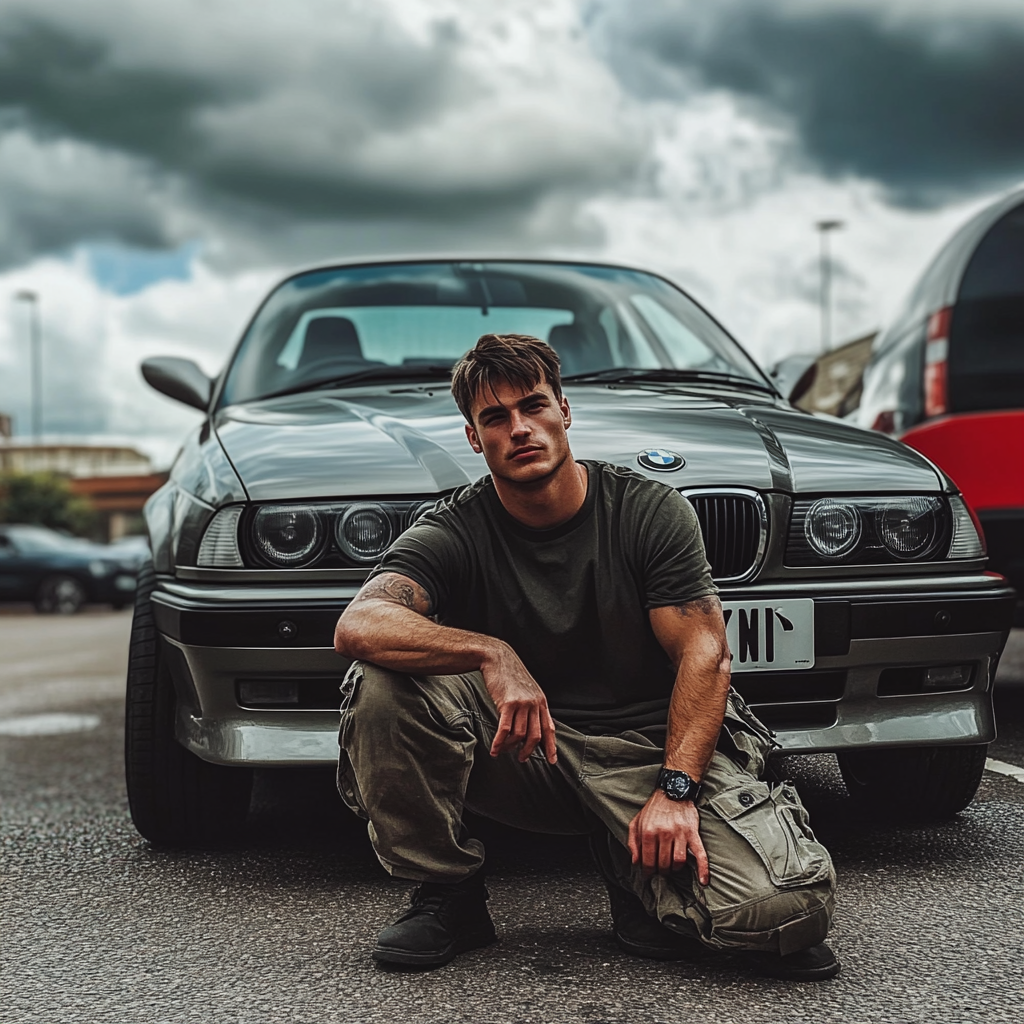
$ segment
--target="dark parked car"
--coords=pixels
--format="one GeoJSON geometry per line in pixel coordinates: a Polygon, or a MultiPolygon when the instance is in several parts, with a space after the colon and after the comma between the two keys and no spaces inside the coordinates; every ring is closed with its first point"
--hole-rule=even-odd
{"type": "Polygon", "coordinates": [[[1024,592],[1024,191],[1016,191],[977,214],[944,245],[924,273],[890,327],[877,338],[864,376],[863,393],[856,423],[895,435],[927,456],[952,476],[982,523],[992,566],[1024,592]]]}
{"type": "Polygon", "coordinates": [[[122,557],[104,546],[73,538],[40,526],[11,524],[0,524],[0,601],[30,601],[43,613],[74,614],[86,603],[111,604],[115,609],[124,607],[133,600],[138,564],[136,559],[122,557]]]}
{"type": "Polygon", "coordinates": [[[994,729],[990,684],[1012,620],[1013,591],[989,574],[977,530],[957,490],[930,462],[890,437],[796,411],[722,327],[679,289],[660,277],[625,267],[548,262],[436,261],[337,265],[295,275],[278,286],[259,309],[222,374],[212,382],[192,363],[177,359],[148,359],[142,371],[154,388],[204,411],[204,422],[188,437],[166,484],[145,506],[154,562],[141,571],[131,642],[126,747],[128,793],[136,827],[154,842],[185,843],[222,837],[245,818],[254,768],[335,763],[340,680],[346,665],[333,651],[334,622],[389,543],[440,497],[486,473],[482,457],[471,450],[449,388],[451,364],[483,333],[513,331],[546,337],[561,356],[575,454],[625,466],[684,491],[696,509],[727,617],[735,684],[788,752],[837,751],[848,788],[868,809],[929,817],[954,814],[974,797],[994,729]]]}

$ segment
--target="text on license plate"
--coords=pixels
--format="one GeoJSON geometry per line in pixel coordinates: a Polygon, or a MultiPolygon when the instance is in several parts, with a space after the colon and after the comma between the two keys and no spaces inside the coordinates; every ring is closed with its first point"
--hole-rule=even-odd
{"type": "Polygon", "coordinates": [[[787,599],[769,602],[722,601],[728,642],[733,657],[732,672],[798,670],[811,668],[814,664],[814,603],[812,599],[787,599]]]}

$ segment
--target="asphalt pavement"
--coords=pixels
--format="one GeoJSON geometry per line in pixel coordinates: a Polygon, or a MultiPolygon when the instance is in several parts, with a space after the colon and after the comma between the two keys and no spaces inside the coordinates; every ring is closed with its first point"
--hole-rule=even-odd
{"type": "MultiPolygon", "coordinates": [[[[744,976],[732,963],[666,964],[629,958],[612,943],[605,897],[583,842],[483,828],[489,856],[491,907],[502,941],[431,973],[405,973],[378,968],[368,956],[376,931],[406,902],[410,886],[389,879],[374,858],[360,824],[339,804],[327,771],[278,771],[259,774],[246,844],[231,850],[170,852],[153,849],[135,833],[128,816],[122,771],[123,684],[130,613],[88,612],[66,619],[7,609],[0,618],[0,1022],[204,1022],[461,1022],[507,1024],[814,1021],[933,1022],[1024,1020],[1024,783],[987,771],[976,801],[952,822],[928,828],[870,824],[852,813],[833,757],[789,758],[785,767],[801,788],[818,834],[831,849],[839,876],[839,902],[831,943],[844,965],[840,978],[820,984],[789,984],[744,976]]],[[[989,753],[997,760],[1024,768],[1024,630],[1016,630],[1001,666],[996,695],[1001,735],[989,753]]]]}

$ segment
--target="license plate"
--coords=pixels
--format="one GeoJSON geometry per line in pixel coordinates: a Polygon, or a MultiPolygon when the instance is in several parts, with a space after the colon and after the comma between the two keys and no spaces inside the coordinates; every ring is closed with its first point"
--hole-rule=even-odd
{"type": "Polygon", "coordinates": [[[814,667],[814,603],[812,599],[790,599],[770,602],[722,602],[728,641],[732,656],[732,672],[801,670],[814,667]]]}

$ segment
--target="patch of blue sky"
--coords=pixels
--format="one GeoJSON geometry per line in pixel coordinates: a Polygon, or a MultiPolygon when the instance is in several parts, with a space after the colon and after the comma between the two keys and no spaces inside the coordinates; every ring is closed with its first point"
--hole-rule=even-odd
{"type": "Polygon", "coordinates": [[[175,250],[152,250],[136,248],[113,243],[92,243],[82,246],[81,250],[84,254],[92,277],[104,290],[123,296],[135,294],[157,283],[167,280],[190,280],[193,260],[201,248],[199,241],[187,242],[175,250]]]}

